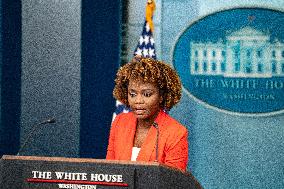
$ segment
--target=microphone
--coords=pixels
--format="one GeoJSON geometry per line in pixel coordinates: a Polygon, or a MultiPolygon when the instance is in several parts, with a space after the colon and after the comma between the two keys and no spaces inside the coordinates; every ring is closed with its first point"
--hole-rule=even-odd
{"type": "Polygon", "coordinates": [[[158,162],[158,151],[159,143],[158,145],[159,141],[159,128],[157,122],[154,122],[153,125],[156,129],[157,130],[156,141],[156,157],[155,162],[158,162]]]}
{"type": "Polygon", "coordinates": [[[46,124],[55,123],[56,121],[56,119],[54,118],[50,118],[48,119],[47,119],[37,124],[36,124],[33,126],[31,131],[24,141],[23,144],[24,145],[21,145],[19,150],[17,154],[18,157],[20,154],[27,144],[29,140],[34,133],[38,126],[44,125],[46,124]]]}
{"type": "Polygon", "coordinates": [[[55,118],[50,118],[38,124],[40,125],[50,123],[55,123],[56,122],[55,118]]]}

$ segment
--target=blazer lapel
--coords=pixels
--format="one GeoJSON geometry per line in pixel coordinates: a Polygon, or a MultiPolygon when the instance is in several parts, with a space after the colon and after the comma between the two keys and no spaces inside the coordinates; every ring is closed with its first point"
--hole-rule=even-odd
{"type": "Polygon", "coordinates": [[[155,149],[156,141],[156,134],[157,132],[155,127],[154,129],[153,125],[149,130],[146,138],[144,142],[141,147],[141,149],[138,155],[137,160],[138,161],[150,161],[151,155],[155,149]]]}
{"type": "MultiPolygon", "coordinates": [[[[153,126],[152,125],[148,132],[147,136],[144,142],[141,147],[141,149],[138,155],[137,160],[144,161],[149,161],[151,160],[151,156],[153,152],[156,153],[155,151],[156,149],[157,131],[157,129],[153,126]]],[[[165,112],[161,111],[160,112],[155,120],[159,127],[159,129],[160,131],[163,124],[163,119],[164,113],[165,112]]]]}
{"type": "Polygon", "coordinates": [[[124,124],[123,127],[125,127],[124,134],[123,132],[121,136],[118,137],[122,137],[121,140],[122,142],[120,143],[121,153],[119,156],[119,159],[126,160],[131,160],[132,150],[134,138],[136,130],[136,123],[137,121],[133,114],[127,121],[128,122],[122,123],[124,124]]]}

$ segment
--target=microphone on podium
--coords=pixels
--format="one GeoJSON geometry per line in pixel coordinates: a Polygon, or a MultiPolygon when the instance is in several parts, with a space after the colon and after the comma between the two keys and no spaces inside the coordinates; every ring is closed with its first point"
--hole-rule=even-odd
{"type": "Polygon", "coordinates": [[[23,145],[21,145],[17,154],[18,157],[20,154],[27,144],[29,140],[34,133],[35,131],[38,127],[39,126],[47,124],[54,123],[56,122],[56,119],[54,118],[51,118],[47,119],[37,124],[33,125],[31,132],[29,132],[28,136],[26,138],[23,143],[23,145]]]}
{"type": "Polygon", "coordinates": [[[156,141],[156,157],[155,162],[158,162],[158,152],[159,148],[158,150],[159,146],[159,143],[158,145],[159,141],[159,128],[157,123],[155,122],[154,121],[153,125],[156,129],[157,130],[156,141]]]}

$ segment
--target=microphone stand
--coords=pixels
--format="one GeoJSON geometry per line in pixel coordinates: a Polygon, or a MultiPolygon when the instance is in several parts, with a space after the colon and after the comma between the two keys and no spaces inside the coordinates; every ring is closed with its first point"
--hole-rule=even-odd
{"type": "Polygon", "coordinates": [[[154,121],[153,125],[156,129],[157,130],[156,141],[156,157],[155,162],[158,162],[158,152],[159,148],[158,150],[159,144],[158,146],[159,140],[159,128],[157,123],[155,122],[154,121]]]}
{"type": "Polygon", "coordinates": [[[20,148],[17,154],[15,155],[17,156],[21,155],[20,154],[27,144],[29,140],[34,133],[38,126],[47,124],[51,123],[55,123],[57,121],[53,118],[49,118],[51,119],[48,119],[38,124],[35,124],[32,129],[32,130],[29,134],[24,141],[22,146],[20,146],[20,148]]]}

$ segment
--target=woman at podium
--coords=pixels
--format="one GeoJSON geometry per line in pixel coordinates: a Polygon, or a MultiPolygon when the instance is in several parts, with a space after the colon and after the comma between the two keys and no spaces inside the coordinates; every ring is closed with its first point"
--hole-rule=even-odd
{"type": "Polygon", "coordinates": [[[188,159],[188,133],[187,129],[167,113],[172,107],[178,103],[181,97],[181,82],[176,72],[168,65],[160,61],[149,58],[135,57],[132,61],[126,64],[119,69],[115,82],[115,86],[113,92],[115,98],[131,109],[129,113],[122,113],[116,116],[111,127],[106,159],[113,160],[152,161],[156,161],[182,170],[186,170],[188,159]]]}

